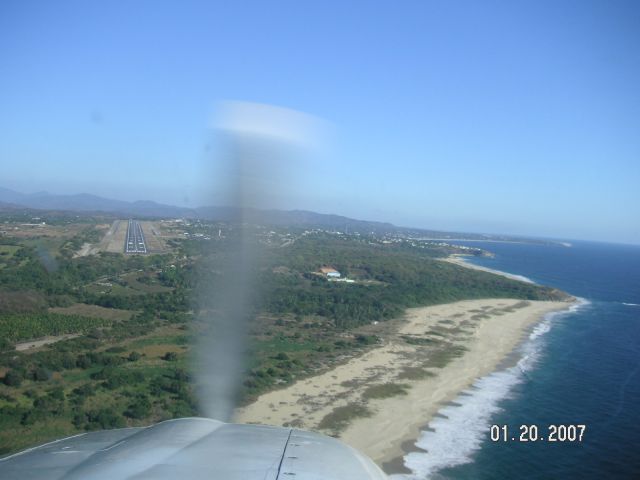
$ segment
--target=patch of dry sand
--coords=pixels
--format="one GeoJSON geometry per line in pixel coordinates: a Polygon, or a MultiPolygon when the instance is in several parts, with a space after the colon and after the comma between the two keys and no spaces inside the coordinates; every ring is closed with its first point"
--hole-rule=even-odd
{"type": "Polygon", "coordinates": [[[401,443],[418,438],[420,428],[428,422],[442,405],[450,401],[477,379],[493,371],[518,344],[529,327],[538,322],[546,312],[568,309],[569,302],[520,301],[512,299],[481,299],[406,310],[406,318],[397,331],[386,335],[381,345],[325,373],[299,381],[290,386],[264,394],[253,404],[237,410],[235,420],[239,422],[290,426],[317,431],[321,421],[339,407],[350,405],[364,405],[370,412],[371,416],[354,418],[348,426],[340,431],[328,431],[369,456],[380,465],[402,455],[401,443]],[[382,399],[366,399],[362,396],[369,387],[387,383],[408,384],[407,394],[382,399]],[[416,380],[406,379],[407,368],[411,371],[428,371],[431,377],[416,380]]]}

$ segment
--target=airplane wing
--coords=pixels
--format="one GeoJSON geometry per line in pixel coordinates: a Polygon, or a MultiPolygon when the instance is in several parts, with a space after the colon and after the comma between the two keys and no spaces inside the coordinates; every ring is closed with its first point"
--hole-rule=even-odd
{"type": "Polygon", "coordinates": [[[230,424],[203,418],[183,418],[163,422],[147,427],[129,428],[81,434],[59,440],[0,459],[0,478],[7,480],[43,479],[132,480],[153,479],[206,480],[383,480],[388,478],[371,460],[338,440],[315,433],[295,429],[258,425],[230,424]]]}

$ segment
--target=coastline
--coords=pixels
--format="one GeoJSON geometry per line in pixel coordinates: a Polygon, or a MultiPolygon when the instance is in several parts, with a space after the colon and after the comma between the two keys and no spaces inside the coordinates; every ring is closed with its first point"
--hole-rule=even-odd
{"type": "Polygon", "coordinates": [[[528,283],[536,283],[526,277],[521,275],[513,274],[473,264],[464,259],[470,255],[458,254],[453,254],[445,258],[440,260],[450,263],[467,268],[486,272],[498,275],[514,280],[522,281],[528,283]]]}
{"type": "Polygon", "coordinates": [[[402,459],[406,452],[420,450],[414,445],[421,433],[442,407],[448,404],[478,379],[496,370],[523,339],[524,335],[549,312],[565,310],[572,304],[568,302],[526,301],[510,299],[481,299],[408,309],[403,320],[396,329],[382,337],[382,344],[325,373],[301,380],[287,387],[264,394],[254,403],[238,410],[234,420],[245,423],[259,423],[296,427],[331,434],[368,455],[389,473],[405,472],[402,459]]]}
{"type": "MultiPolygon", "coordinates": [[[[406,471],[403,466],[403,457],[407,452],[421,450],[414,445],[429,422],[437,415],[440,409],[451,402],[478,379],[496,370],[499,366],[523,340],[533,326],[541,321],[546,313],[567,309],[569,304],[562,302],[527,302],[530,304],[515,311],[499,315],[493,312],[488,319],[482,319],[477,327],[464,355],[454,360],[438,371],[435,377],[414,383],[406,396],[380,400],[376,406],[377,414],[365,420],[353,422],[340,436],[342,440],[368,454],[380,465],[384,465],[387,473],[400,473],[406,471]]],[[[506,305],[515,306],[520,302],[503,300],[493,304],[492,300],[475,300],[446,305],[442,312],[415,311],[419,319],[439,313],[446,315],[459,314],[453,308],[482,309],[495,312],[506,305]]]]}

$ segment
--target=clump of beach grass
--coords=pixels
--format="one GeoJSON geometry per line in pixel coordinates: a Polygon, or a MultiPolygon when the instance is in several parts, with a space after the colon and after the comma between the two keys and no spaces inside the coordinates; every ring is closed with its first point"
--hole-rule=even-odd
{"type": "Polygon", "coordinates": [[[410,385],[394,383],[383,383],[385,384],[374,385],[370,386],[364,391],[362,396],[364,400],[376,399],[380,399],[392,397],[399,395],[406,395],[410,385]]]}
{"type": "Polygon", "coordinates": [[[425,363],[425,367],[438,368],[442,368],[452,361],[454,359],[462,356],[467,349],[466,347],[459,345],[452,345],[444,349],[439,350],[431,352],[430,353],[425,363]]]}
{"type": "MultiPolygon", "coordinates": [[[[414,345],[437,345],[442,344],[443,340],[441,339],[436,339],[417,336],[407,335],[402,335],[401,337],[407,344],[414,345]]],[[[442,335],[437,333],[434,335],[442,335]]],[[[429,334],[431,332],[426,332],[429,334]]]]}
{"type": "Polygon", "coordinates": [[[397,377],[397,379],[402,380],[421,380],[435,376],[436,374],[422,367],[416,367],[408,366],[404,367],[397,377]]]}
{"type": "Polygon", "coordinates": [[[368,417],[371,416],[371,411],[365,406],[359,403],[354,402],[334,409],[331,413],[327,414],[320,422],[317,427],[322,430],[326,430],[336,434],[345,428],[356,418],[368,417]]]}

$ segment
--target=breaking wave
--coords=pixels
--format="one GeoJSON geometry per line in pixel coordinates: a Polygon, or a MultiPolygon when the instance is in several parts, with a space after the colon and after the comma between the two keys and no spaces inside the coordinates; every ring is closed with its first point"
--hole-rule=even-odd
{"type": "Polygon", "coordinates": [[[450,404],[439,410],[438,414],[428,425],[428,429],[422,433],[415,445],[425,451],[411,452],[404,457],[404,464],[413,473],[390,476],[394,480],[422,480],[430,478],[441,469],[472,462],[474,453],[479,450],[489,431],[492,417],[501,410],[500,402],[509,396],[514,386],[524,381],[528,371],[534,368],[544,345],[542,341],[544,335],[551,330],[554,319],[576,311],[589,303],[586,299],[578,299],[577,303],[565,310],[546,314],[541,322],[534,327],[528,338],[519,349],[521,357],[515,366],[490,374],[477,380],[472,387],[464,391],[450,404]]]}

